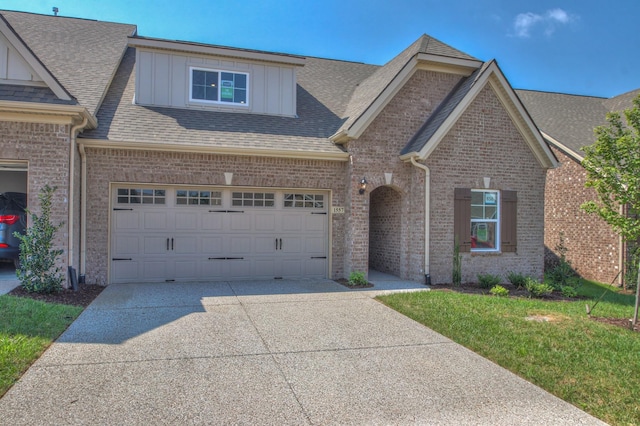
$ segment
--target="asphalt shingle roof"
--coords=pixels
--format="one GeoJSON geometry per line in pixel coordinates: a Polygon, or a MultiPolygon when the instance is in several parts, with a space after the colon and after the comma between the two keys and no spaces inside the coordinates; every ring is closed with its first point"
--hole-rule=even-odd
{"type": "Polygon", "coordinates": [[[608,99],[597,97],[581,96],[556,93],[521,90],[515,91],[539,129],[569,149],[581,155],[583,146],[589,145],[595,142],[594,128],[600,125],[606,124],[606,115],[609,111],[605,104],[608,99]]]}
{"type": "Polygon", "coordinates": [[[26,86],[16,85],[0,84],[0,100],[6,100],[26,102],[30,102],[71,105],[76,104],[75,100],[68,100],[70,101],[59,99],[48,87],[26,86]]]}
{"type": "Polygon", "coordinates": [[[351,127],[354,123],[366,110],[409,62],[415,56],[421,53],[430,54],[457,59],[477,60],[477,59],[446,44],[425,34],[423,35],[397,56],[388,62],[360,84],[356,89],[350,101],[344,114],[346,120],[339,130],[345,130],[351,127]]]}
{"type": "Polygon", "coordinates": [[[124,52],[128,42],[127,37],[136,33],[136,25],[121,24],[74,18],[10,11],[0,11],[2,15],[38,58],[68,92],[91,113],[95,113],[124,52]]]}

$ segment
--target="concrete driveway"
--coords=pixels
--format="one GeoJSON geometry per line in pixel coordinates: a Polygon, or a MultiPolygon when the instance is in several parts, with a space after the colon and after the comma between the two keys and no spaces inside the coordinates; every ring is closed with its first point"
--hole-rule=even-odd
{"type": "Polygon", "coordinates": [[[13,425],[58,424],[272,424],[277,425],[332,424],[468,424],[504,425],[525,424],[603,424],[598,420],[372,299],[376,291],[351,291],[331,281],[270,281],[262,282],[110,285],[0,401],[0,423],[13,425]]]}

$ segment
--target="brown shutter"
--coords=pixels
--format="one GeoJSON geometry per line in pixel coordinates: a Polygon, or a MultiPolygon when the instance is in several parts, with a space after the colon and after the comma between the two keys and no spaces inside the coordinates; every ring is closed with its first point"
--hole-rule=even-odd
{"type": "Polygon", "coordinates": [[[470,252],[471,246],[471,189],[467,188],[455,188],[454,193],[454,244],[457,240],[460,246],[460,252],[470,252]]]}
{"type": "Polygon", "coordinates": [[[501,252],[517,252],[517,191],[502,191],[501,202],[501,252]]]}

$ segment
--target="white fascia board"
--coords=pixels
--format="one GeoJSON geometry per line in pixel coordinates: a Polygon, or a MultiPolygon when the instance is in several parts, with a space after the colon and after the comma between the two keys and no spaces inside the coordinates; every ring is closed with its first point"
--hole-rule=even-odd
{"type": "Polygon", "coordinates": [[[101,139],[83,138],[77,138],[78,143],[90,148],[99,148],[154,151],[199,153],[244,156],[251,156],[316,160],[341,161],[348,161],[350,155],[345,152],[328,152],[285,150],[235,147],[224,147],[205,145],[195,145],[149,142],[118,141],[101,139]]]}
{"type": "Polygon", "coordinates": [[[552,137],[548,134],[542,131],[541,133],[545,139],[562,151],[572,157],[576,160],[581,163],[584,159],[583,155],[580,154],[574,150],[569,148],[565,145],[561,143],[556,139],[552,137]]]}
{"type": "Polygon", "coordinates": [[[7,39],[16,50],[53,92],[57,97],[63,100],[72,100],[71,96],[34,54],[7,24],[4,19],[0,19],[0,31],[7,39]]]}
{"type": "Polygon", "coordinates": [[[533,152],[542,166],[546,168],[554,168],[558,167],[558,162],[535,124],[501,71],[495,62],[492,66],[494,68],[490,74],[494,77],[489,80],[499,98],[510,115],[514,123],[530,146],[533,152]]]}
{"type": "Polygon", "coordinates": [[[463,59],[446,57],[424,53],[419,53],[417,57],[420,69],[424,69],[442,72],[452,73],[467,76],[473,73],[474,71],[482,66],[483,62],[478,60],[463,59]]]}
{"type": "Polygon", "coordinates": [[[27,102],[0,100],[0,120],[7,121],[34,122],[42,122],[62,124],[73,124],[87,118],[88,123],[86,129],[97,128],[97,119],[88,112],[86,108],[76,105],[67,105],[27,102]]]}
{"type": "Polygon", "coordinates": [[[130,37],[128,44],[130,47],[169,50],[197,54],[238,58],[248,60],[272,62],[296,66],[302,66],[306,63],[304,57],[273,53],[247,50],[208,45],[203,45],[194,43],[175,41],[130,37]]]}

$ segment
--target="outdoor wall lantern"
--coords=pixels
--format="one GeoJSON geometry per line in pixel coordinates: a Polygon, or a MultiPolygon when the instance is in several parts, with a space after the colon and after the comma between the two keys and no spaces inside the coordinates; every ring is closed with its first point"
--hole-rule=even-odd
{"type": "Polygon", "coordinates": [[[358,191],[360,195],[364,194],[366,190],[367,184],[368,183],[366,179],[366,178],[363,177],[361,181],[359,183],[359,191],[358,191]]]}

